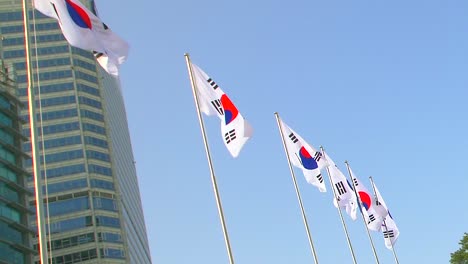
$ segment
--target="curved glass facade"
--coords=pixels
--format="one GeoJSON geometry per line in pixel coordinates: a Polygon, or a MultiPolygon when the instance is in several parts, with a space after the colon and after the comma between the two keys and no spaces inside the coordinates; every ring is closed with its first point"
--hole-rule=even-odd
{"type": "MultiPolygon", "coordinates": [[[[35,24],[30,23],[29,28],[37,34],[35,38],[31,37],[33,62],[35,70],[34,79],[40,82],[41,89],[35,88],[37,106],[40,102],[42,112],[37,121],[42,124],[38,129],[41,164],[41,177],[48,182],[47,188],[43,187],[45,206],[49,213],[50,226],[46,228],[52,242],[52,263],[75,263],[89,260],[93,263],[151,263],[141,201],[123,100],[119,81],[105,72],[97,65],[91,52],[72,47],[65,41],[55,20],[46,17],[38,12],[34,12],[35,24]]],[[[0,0],[0,33],[2,37],[0,46],[1,56],[16,67],[19,99],[27,105],[27,89],[22,26],[21,0],[0,0]]],[[[27,122],[22,128],[23,136],[29,137],[29,126],[27,122]]],[[[29,209],[34,211],[36,201],[32,197],[29,202],[29,209]]],[[[30,142],[24,142],[23,151],[31,152],[30,142]]],[[[4,155],[7,160],[9,155],[0,148],[0,160],[4,155]]],[[[31,226],[35,228],[35,214],[30,218],[31,226]]],[[[28,112],[26,108],[20,115],[28,119],[28,112]]],[[[33,189],[33,180],[30,176],[28,188],[33,189]]],[[[26,170],[31,171],[31,161],[28,159],[26,170]]],[[[13,217],[14,212],[4,211],[13,217]]],[[[0,126],[4,120],[0,114],[0,126]]]]}
{"type": "Polygon", "coordinates": [[[17,90],[14,73],[11,67],[6,68],[0,59],[0,263],[11,263],[16,264],[31,263],[34,250],[31,247],[31,238],[34,233],[28,229],[28,217],[31,213],[27,207],[28,198],[32,193],[25,188],[28,173],[22,169],[23,160],[27,157],[21,150],[22,142],[25,138],[20,133],[21,125],[21,121],[19,113],[21,105],[15,94],[17,90]]]}

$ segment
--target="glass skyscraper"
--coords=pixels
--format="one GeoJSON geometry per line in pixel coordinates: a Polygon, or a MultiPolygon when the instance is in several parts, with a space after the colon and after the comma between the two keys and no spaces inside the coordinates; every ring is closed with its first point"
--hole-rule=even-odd
{"type": "MultiPolygon", "coordinates": [[[[56,21],[41,14],[30,10],[31,49],[36,103],[38,111],[37,115],[41,173],[43,183],[47,180],[47,188],[43,187],[45,207],[49,217],[47,221],[47,231],[50,242],[50,263],[151,263],[150,255],[134,160],[132,151],[123,98],[119,81],[102,70],[97,64],[91,52],[71,47],[64,38],[56,21]]],[[[14,66],[17,76],[19,100],[27,105],[27,77],[26,73],[22,5],[21,0],[0,0],[0,57],[14,66]]],[[[26,108],[20,114],[26,122],[21,129],[24,137],[30,137],[28,112],[26,108]]],[[[30,220],[32,229],[36,230],[36,215],[32,214],[30,220]]],[[[31,151],[30,142],[25,142],[21,148],[27,153],[31,151]]],[[[29,202],[30,210],[35,212],[35,201],[32,195],[29,202]]],[[[25,161],[25,170],[32,172],[30,159],[25,161]]],[[[33,179],[29,176],[28,187],[33,191],[33,179]]],[[[32,245],[37,249],[37,238],[33,238],[32,245]]],[[[94,3],[84,1],[89,7],[94,3]]]]}
{"type": "Polygon", "coordinates": [[[21,127],[22,121],[20,117],[21,104],[16,95],[17,89],[13,67],[6,67],[0,59],[0,263],[16,264],[31,263],[32,257],[34,252],[31,246],[30,240],[34,232],[28,228],[28,216],[31,213],[28,208],[28,198],[31,194],[26,187],[26,180],[29,173],[22,168],[23,160],[28,157],[25,153],[21,151],[22,142],[27,139],[21,133],[21,127]]]}

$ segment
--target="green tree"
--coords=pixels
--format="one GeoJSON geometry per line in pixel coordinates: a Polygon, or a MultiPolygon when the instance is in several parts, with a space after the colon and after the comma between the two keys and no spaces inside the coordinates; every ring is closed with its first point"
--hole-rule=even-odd
{"type": "Polygon", "coordinates": [[[468,264],[468,233],[465,233],[463,238],[461,239],[459,243],[461,246],[461,248],[453,253],[451,253],[451,257],[450,262],[452,264],[468,264]]]}

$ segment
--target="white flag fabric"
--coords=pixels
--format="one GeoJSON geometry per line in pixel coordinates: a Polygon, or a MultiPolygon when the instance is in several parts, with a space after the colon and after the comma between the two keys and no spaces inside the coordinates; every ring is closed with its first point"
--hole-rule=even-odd
{"type": "Polygon", "coordinates": [[[329,171],[333,188],[335,189],[334,191],[338,199],[334,198],[333,202],[336,208],[338,205],[342,208],[345,208],[346,212],[350,216],[352,220],[356,220],[357,216],[357,211],[358,205],[356,196],[350,182],[346,178],[345,176],[339,169],[332,159],[324,152],[325,158],[329,164],[329,171]]]}
{"type": "Polygon", "coordinates": [[[281,123],[282,133],[285,139],[288,154],[293,165],[301,169],[307,182],[317,187],[320,192],[326,192],[326,188],[321,171],[324,167],[328,166],[327,160],[322,157],[322,153],[316,150],[310,145],[298,134],[282,121],[280,120],[281,123]]]}
{"type": "Polygon", "coordinates": [[[387,215],[387,211],[381,204],[376,202],[373,196],[363,184],[359,180],[354,174],[349,167],[350,173],[352,178],[361,203],[361,208],[364,207],[364,209],[362,209],[368,228],[373,231],[380,231],[383,221],[387,215]]]}
{"type": "Polygon", "coordinates": [[[378,203],[379,203],[387,210],[388,214],[385,218],[385,220],[381,227],[381,230],[383,234],[384,238],[385,245],[388,249],[392,249],[393,246],[398,238],[400,233],[398,228],[396,224],[389,211],[387,206],[378,189],[374,183],[374,186],[377,198],[378,203]]]}
{"type": "Polygon", "coordinates": [[[126,60],[129,48],[128,43],[110,30],[104,23],[78,0],[34,0],[34,5],[36,9],[45,15],[56,19],[61,27],[63,34],[71,46],[87,50],[94,51],[98,62],[108,73],[118,76],[118,66],[126,60]]]}
{"type": "Polygon", "coordinates": [[[229,98],[211,78],[195,64],[191,63],[196,85],[200,109],[203,113],[209,116],[216,114],[221,121],[221,134],[225,145],[232,156],[237,158],[243,146],[252,135],[253,131],[250,125],[243,117],[236,107],[229,98]]]}
{"type": "Polygon", "coordinates": [[[398,238],[400,233],[398,228],[389,211],[388,210],[388,215],[385,219],[385,223],[386,224],[381,227],[381,231],[383,232],[384,237],[385,245],[388,249],[392,249],[393,246],[398,238]]]}

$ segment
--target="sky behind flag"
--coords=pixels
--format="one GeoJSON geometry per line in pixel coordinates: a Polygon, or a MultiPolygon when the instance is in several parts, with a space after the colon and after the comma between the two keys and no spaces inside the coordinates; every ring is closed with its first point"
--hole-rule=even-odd
{"type": "MultiPolygon", "coordinates": [[[[208,137],[234,256],[237,263],[313,263],[273,112],[279,112],[295,130],[317,147],[322,145],[341,169],[347,159],[362,182],[369,187],[368,176],[372,176],[385,197],[401,233],[395,248],[401,263],[448,263],[451,253],[458,249],[458,242],[468,229],[468,213],[465,194],[468,183],[468,127],[466,123],[468,90],[468,2],[460,0],[448,1],[423,0],[363,1],[224,1],[203,0],[193,1],[122,1],[96,0],[101,19],[132,46],[128,59],[120,69],[152,255],[153,263],[204,263],[211,264],[228,263],[196,114],[184,57],[185,52],[215,80],[247,118],[256,131],[237,159],[230,157],[219,135],[219,119],[206,119],[208,137]]],[[[352,263],[336,208],[331,204],[332,192],[320,193],[301,177],[297,177],[319,261],[323,263],[352,263]]],[[[373,263],[373,255],[360,217],[354,223],[345,216],[358,263],[373,263]]],[[[381,263],[393,263],[392,253],[385,247],[380,233],[371,232],[381,263]]]]}

